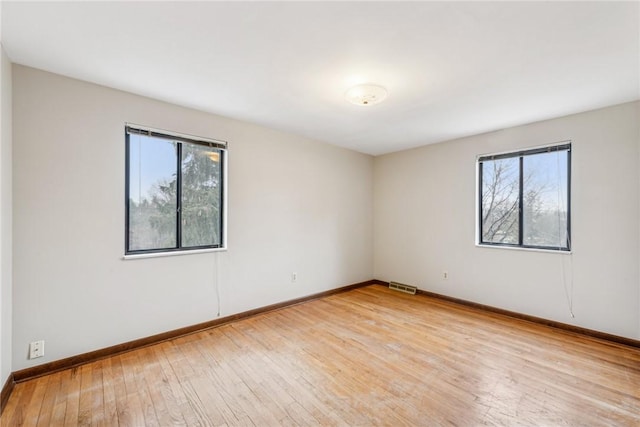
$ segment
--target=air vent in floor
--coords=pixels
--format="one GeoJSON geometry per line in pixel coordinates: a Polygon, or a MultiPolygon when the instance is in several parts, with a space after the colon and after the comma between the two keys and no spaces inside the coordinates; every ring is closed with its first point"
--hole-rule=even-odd
{"type": "Polygon", "coordinates": [[[389,289],[395,290],[414,295],[417,291],[417,287],[409,285],[402,284],[397,282],[389,282],[389,289]]]}

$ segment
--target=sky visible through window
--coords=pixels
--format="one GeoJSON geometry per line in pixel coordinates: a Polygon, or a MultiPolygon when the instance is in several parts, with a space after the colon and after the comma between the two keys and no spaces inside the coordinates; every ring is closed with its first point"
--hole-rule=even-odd
{"type": "Polygon", "coordinates": [[[524,175],[530,179],[530,186],[536,188],[540,189],[541,200],[543,209],[558,209],[566,212],[566,206],[563,202],[567,197],[567,159],[568,151],[558,151],[556,152],[544,153],[531,156],[524,156],[524,175]]]}
{"type": "Polygon", "coordinates": [[[127,141],[128,147],[128,160],[127,181],[128,197],[126,214],[127,240],[125,244],[127,253],[166,250],[187,250],[193,248],[221,247],[222,242],[223,222],[223,157],[221,148],[163,136],[142,135],[137,132],[129,132],[127,141]]]}
{"type": "Polygon", "coordinates": [[[130,134],[130,197],[134,202],[139,203],[144,199],[150,198],[150,191],[153,186],[163,182],[169,182],[174,177],[176,172],[177,156],[175,143],[169,140],[136,134],[130,134]]]}
{"type": "Polygon", "coordinates": [[[480,238],[482,243],[510,245],[568,250],[570,246],[569,237],[569,150],[560,148],[546,152],[516,153],[495,159],[488,157],[480,160],[482,168],[481,221],[482,234],[480,238]]]}

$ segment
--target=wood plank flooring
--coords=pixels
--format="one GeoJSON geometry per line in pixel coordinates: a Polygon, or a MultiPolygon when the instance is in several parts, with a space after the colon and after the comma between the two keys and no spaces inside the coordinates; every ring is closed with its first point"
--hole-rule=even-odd
{"type": "Polygon", "coordinates": [[[366,426],[514,425],[523,426],[640,426],[640,350],[633,349],[425,297],[406,295],[374,285],[264,314],[40,378],[17,384],[0,419],[2,426],[122,425],[127,426],[366,426]]]}

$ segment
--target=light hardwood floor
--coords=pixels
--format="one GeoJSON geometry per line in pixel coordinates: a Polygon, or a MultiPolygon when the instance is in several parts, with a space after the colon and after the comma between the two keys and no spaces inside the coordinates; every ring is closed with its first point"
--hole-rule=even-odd
{"type": "Polygon", "coordinates": [[[2,426],[27,425],[225,426],[334,425],[437,426],[441,425],[640,426],[640,350],[633,349],[425,297],[406,295],[374,285],[275,311],[16,385],[0,421],[2,426]]]}

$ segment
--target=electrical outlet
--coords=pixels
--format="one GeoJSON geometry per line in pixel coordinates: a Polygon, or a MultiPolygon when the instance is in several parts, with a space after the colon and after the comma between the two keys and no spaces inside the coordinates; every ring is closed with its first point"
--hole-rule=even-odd
{"type": "Polygon", "coordinates": [[[448,279],[448,271],[444,270],[446,271],[443,271],[442,276],[443,279],[446,280],[448,279]]]}
{"type": "Polygon", "coordinates": [[[291,282],[294,283],[297,281],[297,274],[296,272],[292,272],[291,277],[291,282]]]}
{"type": "Polygon", "coordinates": [[[33,359],[41,357],[45,356],[44,355],[44,340],[40,341],[31,342],[30,344],[29,359],[33,359]]]}

